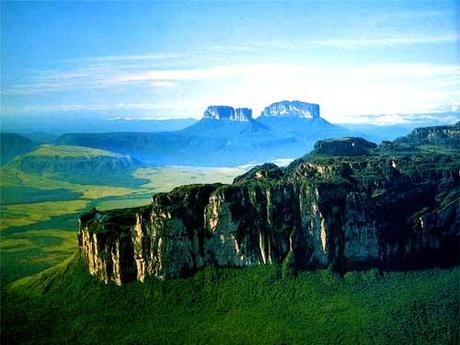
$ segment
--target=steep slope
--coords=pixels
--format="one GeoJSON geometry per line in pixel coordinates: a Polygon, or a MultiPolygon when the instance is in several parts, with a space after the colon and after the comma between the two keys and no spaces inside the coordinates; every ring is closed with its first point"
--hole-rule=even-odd
{"type": "Polygon", "coordinates": [[[398,142],[391,143],[393,150],[389,150],[386,143],[379,147],[362,139],[330,140],[318,143],[314,152],[294,162],[285,170],[272,165],[257,167],[237,179],[230,185],[195,185],[180,187],[168,193],[154,195],[152,204],[143,208],[101,212],[94,210],[80,218],[79,248],[86,261],[90,272],[106,282],[112,281],[119,285],[127,281],[144,280],[146,276],[169,277],[186,276],[205,266],[250,266],[265,263],[283,262],[286,267],[293,270],[329,266],[338,271],[369,267],[404,268],[458,263],[458,242],[460,231],[460,153],[451,149],[458,145],[457,126],[434,129],[432,135],[445,135],[447,139],[438,144],[439,153],[425,152],[422,146],[413,145],[418,154],[399,155],[398,142]]]}
{"type": "Polygon", "coordinates": [[[76,146],[54,145],[41,145],[36,149],[24,155],[18,156],[7,164],[4,169],[17,169],[24,172],[45,175],[61,180],[84,184],[122,184],[135,185],[141,183],[141,180],[136,181],[131,175],[134,169],[139,163],[133,160],[128,156],[123,156],[119,154],[107,151],[90,148],[76,146]]]}
{"type": "Polygon", "coordinates": [[[25,137],[18,134],[10,133],[0,133],[0,166],[6,163],[16,156],[32,151],[38,144],[30,139],[25,137]]]}

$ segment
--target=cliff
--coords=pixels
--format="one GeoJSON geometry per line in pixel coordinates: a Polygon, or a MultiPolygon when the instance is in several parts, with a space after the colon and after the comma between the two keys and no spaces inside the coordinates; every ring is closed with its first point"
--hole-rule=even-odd
{"type": "MultiPolygon", "coordinates": [[[[207,265],[241,267],[270,263],[281,263],[293,270],[329,267],[339,272],[370,267],[400,269],[458,262],[460,223],[460,156],[458,152],[439,153],[425,153],[421,145],[417,154],[400,156],[397,151],[384,150],[360,139],[328,141],[327,155],[316,150],[283,169],[271,164],[256,167],[235,180],[232,185],[195,185],[179,187],[170,192],[154,195],[151,205],[142,208],[101,212],[94,210],[81,216],[79,235],[80,250],[87,263],[91,274],[106,282],[122,283],[134,280],[143,281],[148,275],[163,278],[187,276],[207,265]],[[351,143],[366,148],[366,155],[340,155],[354,147],[351,143]]],[[[444,142],[458,144],[455,134],[458,125],[445,133],[451,139],[444,142]]],[[[439,146],[439,152],[448,146],[439,146]]]]}

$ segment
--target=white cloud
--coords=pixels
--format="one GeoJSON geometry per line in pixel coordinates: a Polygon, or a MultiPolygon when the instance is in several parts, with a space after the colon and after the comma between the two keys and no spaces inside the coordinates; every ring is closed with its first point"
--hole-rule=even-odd
{"type": "MultiPolygon", "coordinates": [[[[350,122],[358,114],[392,114],[428,112],[453,103],[457,99],[460,86],[460,73],[459,66],[422,63],[406,64],[370,64],[359,66],[331,66],[319,64],[297,64],[275,63],[243,64],[226,64],[200,68],[186,68],[180,69],[144,67],[140,68],[135,63],[128,68],[117,64],[113,65],[104,63],[65,71],[48,71],[36,76],[30,84],[19,84],[5,91],[9,94],[47,95],[51,93],[71,93],[75,91],[90,90],[109,93],[113,90],[124,90],[127,100],[131,88],[146,90],[162,90],[162,113],[168,113],[199,117],[206,106],[210,104],[226,104],[236,106],[247,106],[253,108],[256,116],[267,104],[284,99],[298,99],[321,104],[322,113],[326,118],[334,122],[350,122]],[[181,104],[181,110],[173,109],[173,104],[181,104]]],[[[55,106],[56,111],[93,110],[124,110],[133,109],[141,111],[148,111],[157,106],[158,99],[152,103],[142,102],[123,108],[109,103],[102,106],[97,104],[55,106]]],[[[399,121],[397,117],[387,117],[388,121],[399,121]]],[[[39,110],[32,107],[26,110],[30,112],[39,110]]]]}
{"type": "Polygon", "coordinates": [[[29,113],[55,113],[78,112],[99,112],[122,111],[138,111],[142,112],[149,111],[162,112],[174,110],[176,112],[184,111],[186,109],[181,106],[176,106],[168,104],[148,103],[127,103],[119,102],[119,103],[73,104],[54,104],[32,105],[24,105],[17,107],[3,107],[4,114],[29,113]]]}
{"type": "Polygon", "coordinates": [[[365,48],[381,46],[382,47],[386,47],[406,45],[427,44],[433,44],[454,43],[459,41],[460,37],[457,33],[446,34],[433,36],[411,35],[405,35],[385,37],[359,38],[339,38],[335,39],[313,40],[308,43],[318,46],[340,48],[365,48]]]}

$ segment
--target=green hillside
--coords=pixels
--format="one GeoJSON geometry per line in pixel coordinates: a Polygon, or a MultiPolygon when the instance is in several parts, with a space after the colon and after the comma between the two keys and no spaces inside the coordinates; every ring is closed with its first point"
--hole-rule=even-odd
{"type": "Polygon", "coordinates": [[[103,150],[75,146],[59,145],[42,145],[33,151],[15,158],[7,164],[6,168],[15,168],[24,172],[39,174],[59,180],[83,184],[92,184],[118,186],[128,187],[141,185],[145,180],[136,179],[132,175],[137,165],[130,157],[103,150]]]}
{"type": "Polygon", "coordinates": [[[457,344],[459,340],[459,314],[458,305],[460,270],[456,268],[447,270],[430,270],[414,272],[349,272],[342,277],[325,270],[304,272],[293,278],[281,278],[279,266],[265,265],[244,270],[232,269],[208,269],[198,272],[193,278],[162,281],[155,279],[119,287],[104,284],[88,275],[85,265],[77,255],[63,263],[37,275],[17,281],[4,291],[2,313],[2,344],[288,344],[457,344]]]}

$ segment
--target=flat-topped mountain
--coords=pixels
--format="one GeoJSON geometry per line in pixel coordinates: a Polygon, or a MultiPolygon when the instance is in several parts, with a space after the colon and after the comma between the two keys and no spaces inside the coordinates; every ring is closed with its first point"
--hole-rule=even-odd
{"type": "Polygon", "coordinates": [[[123,185],[127,187],[141,184],[144,180],[137,180],[131,176],[135,168],[139,167],[139,163],[128,156],[124,156],[116,153],[98,149],[77,146],[57,145],[51,145],[45,144],[26,154],[17,156],[8,162],[5,167],[7,169],[15,169],[19,171],[47,176],[59,180],[67,181],[75,183],[110,185],[123,185]]]}
{"type": "Polygon", "coordinates": [[[290,117],[305,118],[320,118],[320,106],[317,104],[310,103],[298,101],[288,101],[283,101],[274,103],[267,107],[263,110],[260,116],[290,117]]]}
{"type": "Polygon", "coordinates": [[[401,269],[458,263],[460,230],[460,151],[451,148],[458,144],[457,127],[432,129],[432,135],[446,135],[449,140],[436,144],[437,150],[426,151],[432,144],[413,145],[413,155],[400,155],[396,140],[391,150],[386,143],[378,147],[361,139],[348,138],[328,141],[317,146],[317,150],[294,162],[286,168],[280,168],[273,164],[262,165],[235,179],[233,184],[192,185],[179,187],[170,192],[154,195],[151,204],[146,207],[102,212],[95,210],[81,216],[79,234],[80,251],[87,263],[89,272],[104,281],[119,284],[134,280],[142,281],[148,276],[167,278],[188,276],[204,266],[229,267],[244,267],[268,263],[280,263],[290,271],[328,266],[339,272],[371,267],[401,269]],[[357,145],[366,151],[365,155],[352,155],[349,150],[357,145]]]}
{"type": "Polygon", "coordinates": [[[371,150],[376,148],[378,146],[374,143],[372,143],[362,138],[347,137],[338,139],[321,140],[314,144],[314,153],[323,155],[342,156],[356,156],[369,155],[371,150]]]}

